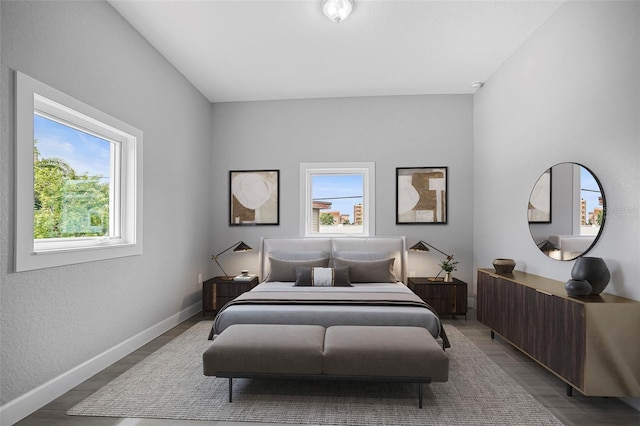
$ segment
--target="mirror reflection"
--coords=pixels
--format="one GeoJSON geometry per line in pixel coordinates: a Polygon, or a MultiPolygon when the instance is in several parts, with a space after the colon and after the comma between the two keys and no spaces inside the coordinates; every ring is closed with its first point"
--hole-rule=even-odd
{"type": "Polygon", "coordinates": [[[585,166],[575,163],[560,163],[544,171],[535,184],[530,195],[528,210],[529,227],[534,242],[543,253],[556,260],[572,260],[585,254],[594,246],[602,231],[605,219],[606,203],[601,184],[595,175],[585,166]]]}

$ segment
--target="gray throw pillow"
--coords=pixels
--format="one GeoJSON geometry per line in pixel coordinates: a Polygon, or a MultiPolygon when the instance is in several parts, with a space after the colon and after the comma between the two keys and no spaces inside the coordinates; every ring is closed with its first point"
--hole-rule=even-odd
{"type": "Polygon", "coordinates": [[[292,282],[296,281],[296,273],[295,268],[300,266],[319,267],[327,267],[329,262],[329,258],[311,260],[291,261],[281,260],[270,257],[269,259],[270,265],[270,271],[268,276],[265,281],[269,281],[292,282]]]}
{"type": "Polygon", "coordinates": [[[394,272],[394,266],[395,258],[372,261],[346,260],[348,259],[333,258],[333,263],[336,268],[345,267],[349,267],[349,275],[351,283],[366,283],[389,282],[397,282],[398,280],[394,272]]]}
{"type": "Polygon", "coordinates": [[[396,258],[395,254],[389,251],[338,251],[333,254],[333,257],[348,260],[367,261],[386,260],[390,258],[396,258]]]}

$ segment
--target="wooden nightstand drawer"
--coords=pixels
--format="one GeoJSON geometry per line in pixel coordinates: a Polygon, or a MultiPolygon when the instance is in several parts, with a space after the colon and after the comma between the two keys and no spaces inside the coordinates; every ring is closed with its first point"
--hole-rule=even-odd
{"type": "Polygon", "coordinates": [[[454,309],[453,304],[453,299],[429,299],[428,304],[435,309],[438,315],[448,314],[452,313],[454,309]]]}
{"type": "Polygon", "coordinates": [[[419,286],[422,294],[426,297],[430,299],[449,299],[453,298],[453,291],[455,291],[455,285],[453,288],[451,284],[443,284],[441,283],[437,285],[425,285],[419,286]]]}

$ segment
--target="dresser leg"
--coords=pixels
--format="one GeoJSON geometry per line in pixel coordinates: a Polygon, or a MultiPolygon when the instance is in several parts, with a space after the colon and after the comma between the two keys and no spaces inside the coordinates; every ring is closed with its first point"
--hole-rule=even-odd
{"type": "Polygon", "coordinates": [[[490,332],[490,335],[492,340],[495,339],[495,333],[492,329],[490,332]]]}
{"type": "Polygon", "coordinates": [[[567,384],[566,388],[566,392],[567,396],[572,397],[573,389],[573,387],[571,385],[567,384]]]}

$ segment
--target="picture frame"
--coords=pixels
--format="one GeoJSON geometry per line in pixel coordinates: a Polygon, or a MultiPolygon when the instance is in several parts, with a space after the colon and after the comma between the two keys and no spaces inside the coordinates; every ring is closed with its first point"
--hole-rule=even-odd
{"type": "Polygon", "coordinates": [[[529,200],[527,214],[529,223],[538,223],[542,224],[547,223],[552,223],[552,169],[550,167],[541,175],[534,185],[529,200]]]}
{"type": "Polygon", "coordinates": [[[448,167],[443,166],[439,167],[396,167],[396,224],[446,224],[448,220],[448,167]]]}
{"type": "Polygon", "coordinates": [[[229,226],[237,226],[279,225],[279,170],[230,170],[229,175],[229,226]]]}

